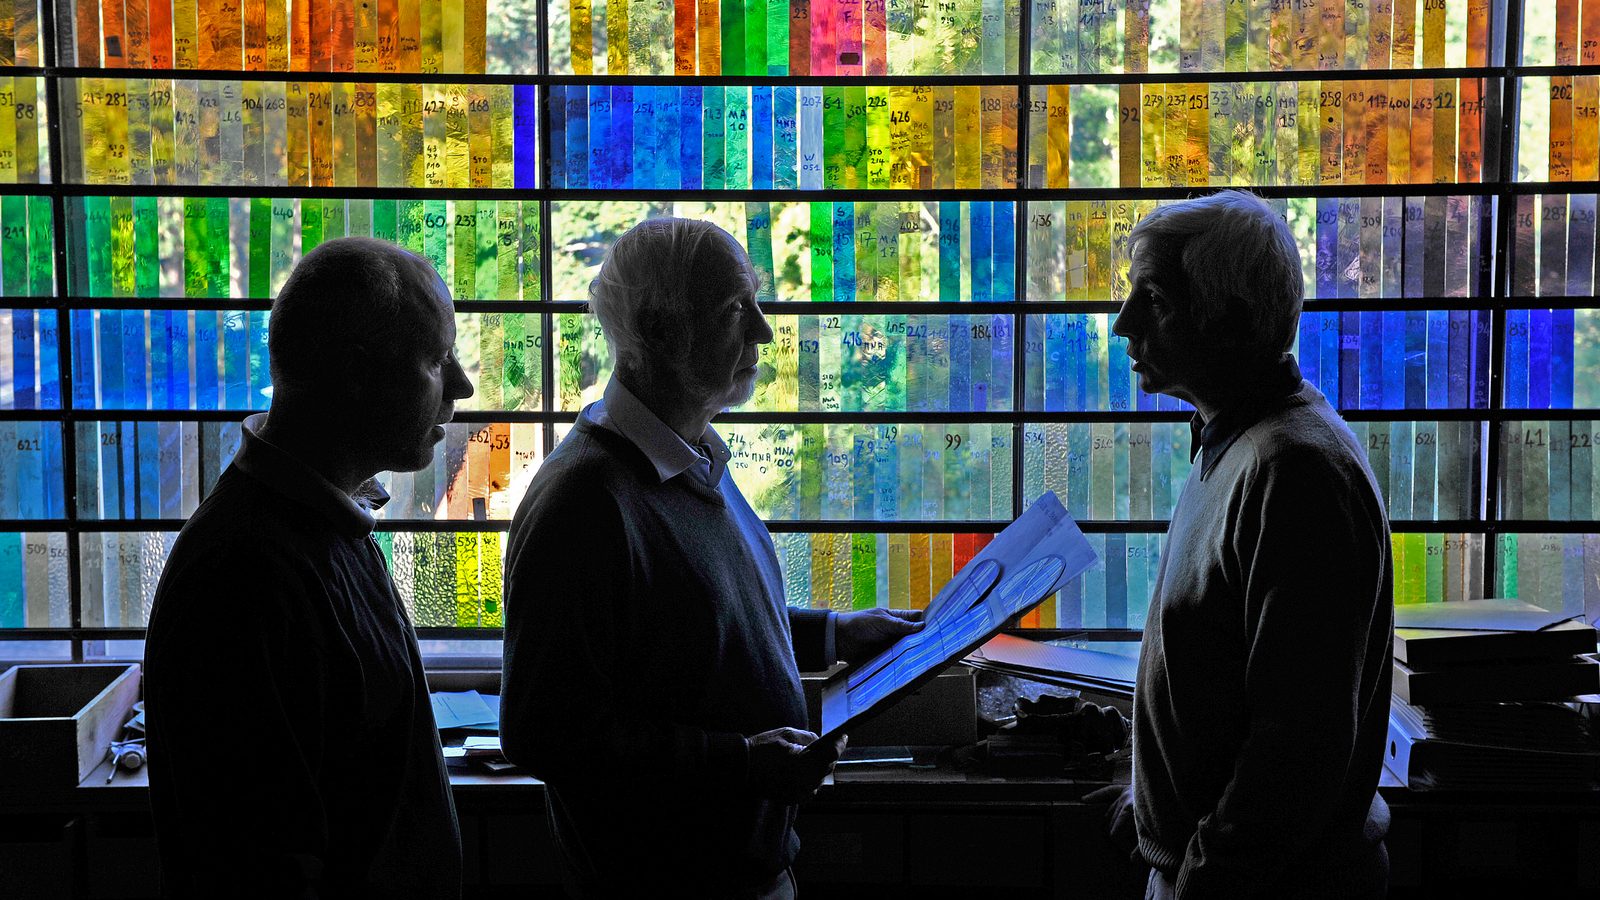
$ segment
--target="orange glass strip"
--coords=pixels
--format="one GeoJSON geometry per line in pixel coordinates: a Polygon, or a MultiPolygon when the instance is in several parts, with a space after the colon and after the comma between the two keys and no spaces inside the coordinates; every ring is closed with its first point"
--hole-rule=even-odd
{"type": "Polygon", "coordinates": [[[1386,81],[1371,81],[1367,83],[1368,95],[1364,124],[1365,184],[1386,184],[1388,177],[1388,90],[1391,84],[1386,81]]]}
{"type": "Polygon", "coordinates": [[[1431,183],[1433,179],[1434,116],[1433,103],[1433,81],[1429,79],[1416,79],[1412,83],[1411,120],[1411,182],[1416,183],[1431,183]]]}
{"type": "Polygon", "coordinates": [[[1550,78],[1549,147],[1549,181],[1569,181],[1572,177],[1573,103],[1573,80],[1571,76],[1555,76],[1550,78]]]}
{"type": "Polygon", "coordinates": [[[101,63],[100,53],[101,49],[99,26],[100,20],[98,0],[77,0],[74,21],[77,44],[76,49],[77,65],[88,67],[99,67],[101,63]]]}
{"type": "Polygon", "coordinates": [[[355,49],[355,4],[346,0],[333,0],[330,18],[330,59],[331,71],[342,72],[354,71],[355,49]]]}
{"type": "Polygon", "coordinates": [[[1579,0],[1557,0],[1555,12],[1556,24],[1554,39],[1555,57],[1553,62],[1557,65],[1577,65],[1580,23],[1579,0]]]}
{"type": "Polygon", "coordinates": [[[101,10],[101,28],[104,66],[110,68],[126,67],[126,58],[125,9],[122,3],[113,2],[108,4],[103,4],[101,10]]]}
{"type": "Polygon", "coordinates": [[[1460,99],[1457,181],[1463,183],[1480,182],[1482,175],[1483,117],[1483,80],[1475,78],[1462,78],[1459,83],[1460,99]]]}
{"type": "Polygon", "coordinates": [[[1391,34],[1391,64],[1394,69],[1413,69],[1415,62],[1415,37],[1417,4],[1421,0],[1394,0],[1394,21],[1391,34]]]}
{"type": "Polygon", "coordinates": [[[244,68],[250,72],[266,69],[266,13],[267,0],[243,0],[243,28],[242,39],[244,68]]]}
{"type": "Polygon", "coordinates": [[[1343,109],[1344,115],[1342,181],[1347,184],[1364,183],[1366,176],[1366,162],[1367,154],[1366,133],[1368,104],[1367,97],[1368,81],[1350,81],[1344,83],[1343,109]]]}
{"type": "Polygon", "coordinates": [[[291,15],[291,69],[299,71],[310,70],[311,26],[311,6],[314,0],[292,0],[291,15]]]}
{"type": "MultiPolygon", "coordinates": [[[[124,49],[125,63],[130,68],[147,70],[150,66],[150,0],[126,0],[124,26],[126,34],[126,41],[124,49]]],[[[169,2],[169,0],[156,0],[157,3],[169,2]]]]}
{"type": "Polygon", "coordinates": [[[1467,9],[1467,47],[1466,64],[1470,67],[1480,67],[1489,65],[1488,44],[1489,18],[1491,11],[1491,0],[1468,0],[1467,9]]]}

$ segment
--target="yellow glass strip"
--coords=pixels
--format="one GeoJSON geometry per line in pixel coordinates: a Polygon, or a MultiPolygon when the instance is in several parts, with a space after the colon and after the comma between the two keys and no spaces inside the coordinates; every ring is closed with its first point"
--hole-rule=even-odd
{"type": "Polygon", "coordinates": [[[982,88],[975,86],[957,86],[952,89],[954,93],[954,113],[946,113],[952,120],[954,133],[955,187],[959,189],[980,187],[980,135],[982,88]]]}
{"type": "Polygon", "coordinates": [[[334,167],[334,184],[342,186],[357,184],[359,166],[357,158],[358,111],[355,106],[356,86],[346,81],[331,84],[330,99],[332,104],[331,129],[331,145],[334,167]]]}
{"type": "Polygon", "coordinates": [[[1070,126],[1071,122],[1070,93],[1071,85],[1052,84],[1047,89],[1046,136],[1047,147],[1046,168],[1046,186],[1050,188],[1067,188],[1070,181],[1070,126]]]}
{"type": "Polygon", "coordinates": [[[451,188],[467,188],[470,179],[469,170],[470,149],[468,140],[469,128],[465,89],[459,85],[448,85],[442,91],[445,104],[445,161],[444,186],[451,188]]]}
{"type": "Polygon", "coordinates": [[[335,185],[335,151],[333,135],[332,88],[328,83],[314,83],[307,83],[308,112],[310,136],[310,163],[311,185],[315,187],[330,187],[335,185]]]}
{"type": "Polygon", "coordinates": [[[286,138],[287,156],[286,174],[288,184],[294,186],[307,186],[310,182],[310,98],[306,83],[292,80],[286,87],[286,115],[288,126],[286,138]]]}
{"type": "Polygon", "coordinates": [[[151,123],[150,154],[151,182],[157,185],[170,185],[174,183],[175,174],[174,127],[172,112],[172,82],[168,80],[153,80],[148,83],[147,92],[151,123]]]}
{"type": "MultiPolygon", "coordinates": [[[[914,609],[923,609],[928,606],[932,595],[932,535],[925,533],[915,533],[908,536],[909,577],[909,606],[914,609]]],[[[813,566],[813,574],[817,570],[813,566]]]]}
{"type": "Polygon", "coordinates": [[[1210,129],[1209,93],[1206,84],[1195,83],[1190,85],[1187,94],[1187,129],[1184,152],[1186,167],[1186,183],[1190,185],[1210,184],[1209,161],[1210,129]]]}
{"type": "Polygon", "coordinates": [[[1424,7],[1423,18],[1423,67],[1445,67],[1445,36],[1448,11],[1445,3],[1440,0],[1423,0],[1424,7]]]}
{"type": "Polygon", "coordinates": [[[1341,82],[1322,82],[1319,92],[1320,99],[1321,155],[1320,184],[1336,184],[1341,182],[1343,175],[1342,154],[1343,148],[1342,141],[1344,121],[1344,87],[1341,82]]]}
{"type": "Polygon", "coordinates": [[[719,0],[699,0],[697,21],[698,29],[697,41],[699,49],[699,75],[721,75],[720,15],[719,0]]]}
{"type": "Polygon", "coordinates": [[[199,69],[198,6],[197,0],[172,0],[173,55],[174,67],[180,69],[199,69]]]}
{"type": "Polygon", "coordinates": [[[1434,104],[1434,170],[1432,180],[1436,183],[1452,183],[1456,178],[1456,116],[1459,104],[1455,79],[1438,79],[1433,82],[1435,87],[1434,104]]]}
{"type": "Polygon", "coordinates": [[[1364,182],[1366,171],[1366,117],[1368,104],[1366,98],[1368,82],[1358,80],[1343,83],[1343,108],[1345,125],[1343,136],[1342,182],[1348,184],[1357,184],[1364,182]]]}
{"type": "Polygon", "coordinates": [[[499,188],[514,187],[514,91],[512,85],[490,85],[488,89],[491,109],[492,129],[491,143],[493,159],[491,180],[492,186],[499,188]]]}
{"type": "Polygon", "coordinates": [[[440,24],[440,39],[441,43],[440,72],[454,74],[464,71],[465,53],[465,9],[464,0],[443,0],[440,24]]]}
{"type": "Polygon", "coordinates": [[[1402,184],[1407,182],[1411,171],[1410,152],[1410,127],[1412,82],[1404,80],[1395,80],[1388,83],[1389,97],[1387,124],[1387,181],[1391,184],[1402,184]]]}
{"type": "Polygon", "coordinates": [[[1417,5],[1422,0],[1394,0],[1394,22],[1391,33],[1391,66],[1396,69],[1406,69],[1413,68],[1415,63],[1415,36],[1417,24],[1417,5]]]}
{"type": "Polygon", "coordinates": [[[476,85],[467,88],[469,135],[469,186],[475,188],[493,188],[494,158],[493,112],[486,86],[476,85]]]}
{"type": "MultiPolygon", "coordinates": [[[[1136,84],[1124,84],[1119,87],[1118,124],[1119,175],[1118,184],[1122,187],[1141,187],[1141,99],[1140,86],[1136,84]]],[[[1063,185],[1067,184],[1069,180],[1064,178],[1063,185]]]]}
{"type": "Polygon", "coordinates": [[[608,0],[606,11],[605,29],[607,37],[607,75],[629,75],[629,0],[608,0]]]}
{"type": "Polygon", "coordinates": [[[1140,159],[1142,175],[1141,186],[1149,187],[1166,185],[1164,124],[1166,95],[1163,85],[1145,85],[1133,86],[1142,93],[1140,143],[1140,159]]]}
{"type": "Polygon", "coordinates": [[[486,72],[486,58],[487,0],[465,0],[464,55],[462,72],[473,74],[481,74],[486,72]]]}
{"type": "Polygon", "coordinates": [[[1597,164],[1597,146],[1600,142],[1600,120],[1597,116],[1597,109],[1600,105],[1600,76],[1586,75],[1573,78],[1574,90],[1574,100],[1572,109],[1573,125],[1573,140],[1572,171],[1574,180],[1600,180],[1600,168],[1597,164]]]}
{"type": "Polygon", "coordinates": [[[356,184],[362,187],[373,187],[377,185],[377,85],[373,83],[359,83],[354,86],[355,124],[356,141],[355,146],[357,158],[356,171],[356,184]]]}
{"type": "Polygon", "coordinates": [[[889,186],[896,189],[912,189],[916,187],[916,172],[911,160],[912,146],[911,138],[912,90],[909,86],[889,87],[888,154],[890,173],[889,186]]]}

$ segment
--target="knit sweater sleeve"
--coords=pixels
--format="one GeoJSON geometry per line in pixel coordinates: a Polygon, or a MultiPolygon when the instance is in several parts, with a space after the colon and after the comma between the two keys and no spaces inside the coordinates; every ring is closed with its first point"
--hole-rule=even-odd
{"type": "Polygon", "coordinates": [[[624,631],[635,611],[630,608],[632,564],[623,519],[616,500],[603,489],[569,483],[530,496],[528,508],[520,511],[506,565],[505,630],[501,738],[506,757],[551,783],[585,781],[591,783],[693,781],[731,789],[743,783],[748,765],[745,737],[664,720],[626,702],[634,669],[623,655],[624,631]]]}
{"type": "Polygon", "coordinates": [[[1225,551],[1243,587],[1243,645],[1247,654],[1244,703],[1246,724],[1232,773],[1215,809],[1203,812],[1176,877],[1179,897],[1253,896],[1276,879],[1314,841],[1325,839],[1330,819],[1361,763],[1354,758],[1370,635],[1376,616],[1386,616],[1387,523],[1358,464],[1345,464],[1312,447],[1294,447],[1260,464],[1242,483],[1235,534],[1225,551]]]}

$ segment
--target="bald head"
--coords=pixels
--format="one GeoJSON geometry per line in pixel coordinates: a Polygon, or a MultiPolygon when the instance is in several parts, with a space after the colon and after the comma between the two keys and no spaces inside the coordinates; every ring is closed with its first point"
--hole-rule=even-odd
{"type": "Polygon", "coordinates": [[[347,371],[342,364],[358,346],[374,362],[414,352],[419,335],[431,334],[449,313],[447,292],[429,261],[393,244],[369,238],[351,237],[326,241],[305,255],[289,276],[272,307],[268,343],[275,398],[322,390],[347,371]]]}

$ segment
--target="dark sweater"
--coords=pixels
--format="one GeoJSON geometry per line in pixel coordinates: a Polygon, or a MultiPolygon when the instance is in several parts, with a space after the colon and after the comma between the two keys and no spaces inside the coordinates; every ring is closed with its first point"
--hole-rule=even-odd
{"type": "Polygon", "coordinates": [[[799,847],[792,826],[796,807],[763,800],[747,790],[745,736],[784,726],[805,728],[806,715],[794,647],[815,648],[807,668],[819,668],[825,611],[791,611],[785,605],[779,564],[769,539],[757,547],[740,535],[759,523],[727,474],[714,490],[690,470],[662,482],[645,455],[626,438],[593,424],[586,413],[538,471],[514,519],[506,564],[506,640],[501,733],[505,754],[547,782],[557,840],[572,877],[591,892],[648,891],[667,885],[678,895],[725,896],[767,881],[791,863],[799,847]]]}
{"type": "Polygon", "coordinates": [[[1381,889],[1385,871],[1380,845],[1389,817],[1376,789],[1383,757],[1391,677],[1392,583],[1389,530],[1382,501],[1359,443],[1319,393],[1291,370],[1281,388],[1227,407],[1197,440],[1205,445],[1176,505],[1143,639],[1135,707],[1134,767],[1135,809],[1140,853],[1175,881],[1180,897],[1360,897],[1381,889]]]}
{"type": "Polygon", "coordinates": [[[247,434],[245,447],[180,533],[159,584],[148,633],[145,688],[150,756],[150,785],[165,894],[186,897],[459,897],[461,868],[460,841],[416,641],[366,519],[297,481],[292,458],[247,434]]]}

